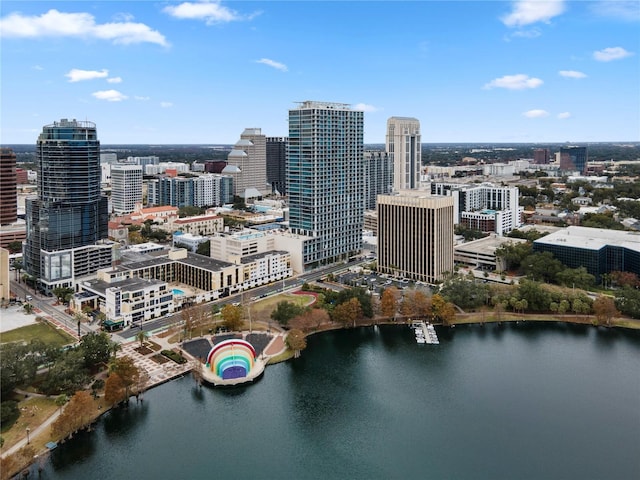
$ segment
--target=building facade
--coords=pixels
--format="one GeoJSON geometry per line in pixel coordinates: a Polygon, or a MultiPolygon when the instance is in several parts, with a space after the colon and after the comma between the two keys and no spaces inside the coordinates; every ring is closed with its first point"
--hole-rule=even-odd
{"type": "Polygon", "coordinates": [[[12,149],[8,148],[0,148],[0,225],[8,225],[17,221],[17,198],[16,163],[16,156],[12,149]]]}
{"type": "Polygon", "coordinates": [[[375,210],[376,206],[376,196],[382,194],[391,194],[393,187],[393,166],[387,152],[379,151],[364,151],[364,185],[365,193],[364,197],[365,205],[365,210],[375,210]]]}
{"type": "Polygon", "coordinates": [[[454,203],[454,223],[463,225],[486,232],[493,232],[499,235],[503,235],[520,226],[522,222],[523,207],[519,207],[519,191],[517,187],[499,187],[489,183],[477,184],[439,183],[433,182],[430,189],[432,195],[444,195],[453,197],[454,203]]]}
{"type": "Polygon", "coordinates": [[[91,122],[63,119],[44,127],[37,140],[36,159],[38,197],[26,199],[26,217],[28,236],[23,253],[25,272],[35,278],[41,290],[48,293],[57,286],[71,286],[77,276],[95,272],[111,263],[110,246],[103,243],[108,235],[108,202],[106,197],[101,195],[100,185],[101,175],[99,155],[100,146],[95,124],[91,122]]]}
{"type": "Polygon", "coordinates": [[[246,200],[253,198],[260,197],[269,193],[271,189],[267,185],[266,135],[263,135],[260,128],[247,128],[242,133],[239,140],[234,146],[227,158],[228,165],[222,172],[232,174],[234,181],[234,195],[241,197],[246,200]]]}
{"type": "Polygon", "coordinates": [[[271,186],[271,192],[280,195],[286,195],[286,161],[288,142],[288,137],[266,137],[266,167],[267,181],[271,186]]]}
{"type": "Polygon", "coordinates": [[[420,123],[418,119],[409,117],[390,117],[387,122],[386,149],[393,167],[393,185],[394,191],[406,190],[419,188],[421,175],[421,144],[420,123]]]}
{"type": "Polygon", "coordinates": [[[350,105],[335,103],[306,101],[289,111],[289,150],[287,162],[287,190],[289,198],[289,224],[292,233],[312,238],[304,245],[303,260],[306,269],[334,263],[348,258],[361,250],[364,203],[363,112],[350,109],[350,105]]]}
{"type": "Polygon", "coordinates": [[[142,191],[142,182],[143,178],[142,166],[138,165],[118,164],[113,164],[111,167],[111,197],[113,212],[118,215],[134,212],[137,203],[142,203],[143,198],[142,191]]]}
{"type": "Polygon", "coordinates": [[[452,272],[454,264],[453,254],[454,234],[453,211],[453,201],[451,197],[426,195],[426,192],[404,191],[396,195],[379,195],[378,200],[378,225],[377,232],[378,242],[377,253],[378,271],[384,273],[430,283],[442,281],[446,272],[452,272]]]}
{"type": "Polygon", "coordinates": [[[585,175],[588,161],[587,147],[577,147],[573,146],[571,147],[561,147],[560,152],[560,170],[564,172],[578,172],[585,175]]]}

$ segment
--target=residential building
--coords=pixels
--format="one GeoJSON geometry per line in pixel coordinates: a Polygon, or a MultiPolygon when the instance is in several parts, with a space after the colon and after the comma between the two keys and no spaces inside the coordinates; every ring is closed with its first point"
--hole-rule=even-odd
{"type": "Polygon", "coordinates": [[[228,175],[208,174],[200,175],[192,179],[193,183],[193,200],[194,206],[202,207],[219,206],[233,202],[233,178],[228,175]]]}
{"type": "Polygon", "coordinates": [[[62,119],[44,127],[38,138],[36,148],[36,161],[38,197],[26,199],[26,218],[28,235],[23,254],[25,272],[35,278],[41,290],[49,294],[53,288],[74,285],[75,278],[95,272],[111,263],[111,243],[104,242],[108,235],[108,202],[106,197],[101,195],[100,186],[101,174],[99,156],[100,145],[94,122],[62,119]]]}
{"type": "Polygon", "coordinates": [[[589,273],[595,276],[598,284],[601,280],[601,276],[615,271],[623,271],[630,272],[640,275],[640,235],[636,232],[574,226],[571,226],[545,236],[533,242],[533,250],[537,252],[551,251],[556,258],[569,267],[574,268],[585,267],[589,273]]]}
{"type": "Polygon", "coordinates": [[[286,195],[286,162],[288,141],[288,137],[266,137],[266,169],[267,181],[271,186],[271,192],[280,195],[286,195]]]}
{"type": "Polygon", "coordinates": [[[224,220],[221,216],[213,215],[199,215],[195,216],[180,218],[173,218],[168,222],[169,230],[172,232],[182,231],[180,232],[208,236],[224,231],[224,220]]]}
{"type": "Polygon", "coordinates": [[[119,215],[134,212],[136,204],[142,203],[143,198],[142,191],[142,166],[138,165],[120,164],[111,164],[111,200],[114,213],[119,215]]]}
{"type": "Polygon", "coordinates": [[[488,183],[476,184],[439,183],[433,182],[431,186],[431,194],[452,196],[454,201],[454,221],[456,225],[461,224],[469,228],[476,229],[486,232],[494,232],[499,235],[507,233],[521,225],[524,208],[519,206],[519,189],[515,187],[499,187],[488,183]]]}
{"type": "Polygon", "coordinates": [[[421,144],[420,123],[418,119],[409,117],[390,117],[387,121],[386,151],[393,166],[393,189],[396,191],[419,188],[420,184],[422,160],[421,157],[421,144]]]}
{"type": "Polygon", "coordinates": [[[305,101],[289,111],[289,146],[287,164],[287,190],[289,198],[289,223],[292,234],[310,237],[304,244],[303,261],[306,270],[347,259],[361,250],[364,206],[363,112],[350,109],[349,105],[336,103],[305,101]]]}
{"type": "Polygon", "coordinates": [[[194,206],[194,179],[190,178],[165,176],[161,178],[150,180],[147,187],[147,201],[149,205],[168,205],[177,207],[194,206]]]}
{"type": "Polygon", "coordinates": [[[393,165],[387,152],[381,151],[364,151],[364,187],[365,191],[364,200],[365,204],[364,206],[365,210],[375,210],[376,206],[376,197],[380,194],[391,194],[393,187],[393,165]]]}
{"type": "Polygon", "coordinates": [[[394,195],[378,195],[377,259],[379,272],[430,283],[435,283],[443,280],[445,273],[453,271],[454,202],[451,196],[432,196],[424,192],[407,190],[394,195]]]}
{"type": "Polygon", "coordinates": [[[246,128],[226,159],[228,164],[223,173],[232,175],[234,180],[233,186],[235,195],[246,200],[263,196],[271,192],[271,188],[267,186],[266,145],[266,136],[262,134],[260,128],[246,128]]]}

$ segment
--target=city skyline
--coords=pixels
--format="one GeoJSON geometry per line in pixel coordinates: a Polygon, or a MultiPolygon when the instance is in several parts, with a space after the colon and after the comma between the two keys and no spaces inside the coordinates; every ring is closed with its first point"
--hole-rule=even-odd
{"type": "Polygon", "coordinates": [[[364,112],[364,143],[384,143],[387,118],[394,116],[416,117],[421,123],[422,143],[473,142],[536,143],[640,141],[640,28],[640,3],[631,1],[553,1],[295,2],[26,2],[4,1],[0,23],[2,50],[0,144],[34,144],[41,126],[65,117],[96,122],[102,144],[233,144],[244,128],[261,128],[266,136],[287,136],[287,112],[299,102],[309,100],[345,103],[364,112]]]}

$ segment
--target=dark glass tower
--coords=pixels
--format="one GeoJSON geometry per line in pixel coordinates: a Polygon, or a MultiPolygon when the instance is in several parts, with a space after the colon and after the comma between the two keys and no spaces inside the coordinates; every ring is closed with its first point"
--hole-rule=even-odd
{"type": "Polygon", "coordinates": [[[560,171],[578,171],[581,175],[585,173],[588,159],[587,147],[562,147],[560,150],[560,171]]]}
{"type": "MultiPolygon", "coordinates": [[[[74,249],[94,245],[108,236],[108,213],[107,198],[101,195],[100,188],[101,172],[99,155],[100,147],[95,126],[92,122],[63,119],[50,125],[44,126],[36,145],[36,168],[38,180],[38,198],[27,199],[26,208],[27,230],[28,234],[24,255],[25,271],[45,283],[72,277],[85,272],[76,271],[78,256],[74,249]],[[56,252],[66,252],[66,255],[56,255],[56,252]]],[[[84,262],[89,270],[97,266],[93,260],[85,258],[84,262]]]]}
{"type": "Polygon", "coordinates": [[[266,164],[267,182],[272,186],[272,194],[277,192],[281,195],[286,195],[286,161],[288,137],[266,137],[266,164]]]}

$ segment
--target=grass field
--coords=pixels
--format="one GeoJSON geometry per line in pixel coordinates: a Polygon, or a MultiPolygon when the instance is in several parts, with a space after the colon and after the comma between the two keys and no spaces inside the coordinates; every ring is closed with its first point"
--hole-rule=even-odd
{"type": "Polygon", "coordinates": [[[19,342],[29,342],[34,339],[40,339],[46,344],[58,346],[63,346],[72,343],[76,341],[73,337],[45,322],[40,322],[35,324],[22,327],[2,333],[0,335],[0,343],[19,342]]]}

